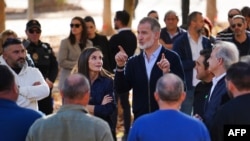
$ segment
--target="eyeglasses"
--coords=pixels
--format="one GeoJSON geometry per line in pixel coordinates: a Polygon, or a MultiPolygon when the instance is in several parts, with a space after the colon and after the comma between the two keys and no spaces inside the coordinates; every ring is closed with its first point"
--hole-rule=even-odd
{"type": "Polygon", "coordinates": [[[79,28],[80,26],[80,24],[70,24],[70,27],[73,28],[74,27],[79,28]]]}
{"type": "Polygon", "coordinates": [[[29,33],[34,34],[35,33],[40,34],[41,32],[41,30],[39,30],[29,29],[29,31],[28,29],[29,33]]]}
{"type": "Polygon", "coordinates": [[[231,27],[234,28],[237,26],[240,27],[242,27],[242,24],[240,23],[236,23],[238,24],[232,24],[231,27]]]}
{"type": "Polygon", "coordinates": [[[3,45],[3,48],[5,48],[9,46],[10,45],[18,44],[22,44],[22,40],[19,38],[7,38],[3,45]]]}

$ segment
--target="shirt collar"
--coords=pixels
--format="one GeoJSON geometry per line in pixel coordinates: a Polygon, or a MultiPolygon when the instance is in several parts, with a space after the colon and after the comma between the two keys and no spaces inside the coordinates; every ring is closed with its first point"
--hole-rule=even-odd
{"type": "MultiPolygon", "coordinates": [[[[150,57],[150,60],[152,57],[156,57],[159,56],[160,53],[162,48],[162,45],[160,45],[153,53],[150,57]]],[[[143,51],[143,55],[145,59],[146,57],[147,59],[145,51],[143,51]]]]}
{"type": "Polygon", "coordinates": [[[62,105],[58,112],[62,112],[70,110],[77,110],[87,113],[89,113],[86,107],[82,106],[83,105],[69,104],[64,104],[66,105],[62,105]]]}
{"type": "MultiPolygon", "coordinates": [[[[188,31],[187,34],[187,35],[189,39],[192,39],[190,34],[189,33],[188,31]]],[[[197,40],[201,41],[203,36],[201,35],[199,35],[199,39],[197,40]]]]}
{"type": "Polygon", "coordinates": [[[223,78],[226,74],[227,73],[224,73],[219,76],[218,77],[214,77],[212,81],[213,81],[213,84],[217,83],[217,82],[223,78]]]}
{"type": "Polygon", "coordinates": [[[129,27],[124,27],[126,28],[121,28],[117,30],[118,33],[122,31],[131,30],[129,27]]]}

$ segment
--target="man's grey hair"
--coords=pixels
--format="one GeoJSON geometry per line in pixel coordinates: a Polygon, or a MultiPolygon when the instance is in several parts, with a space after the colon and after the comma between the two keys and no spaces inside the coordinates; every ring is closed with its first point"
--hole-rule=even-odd
{"type": "Polygon", "coordinates": [[[161,27],[159,23],[156,19],[149,17],[144,17],[144,18],[140,20],[139,24],[149,23],[151,26],[151,30],[154,32],[160,32],[161,31],[161,27]]]}
{"type": "Polygon", "coordinates": [[[217,50],[215,54],[215,57],[219,59],[219,58],[223,59],[223,63],[224,67],[226,70],[234,63],[238,62],[239,60],[239,52],[235,44],[230,42],[224,41],[217,41],[215,44],[214,49],[218,49],[217,50]]]}
{"type": "Polygon", "coordinates": [[[90,87],[88,79],[83,75],[78,73],[74,74],[73,74],[68,77],[67,78],[64,82],[64,84],[62,88],[62,93],[63,91],[64,96],[70,99],[81,98],[88,92],[90,91],[90,87]]]}
{"type": "Polygon", "coordinates": [[[164,18],[164,20],[165,22],[168,16],[173,14],[174,15],[176,16],[177,20],[179,20],[178,16],[176,12],[172,10],[170,10],[166,12],[164,18]]]}
{"type": "Polygon", "coordinates": [[[159,95],[159,98],[163,101],[175,101],[179,100],[179,99],[181,95],[184,90],[184,86],[183,82],[177,75],[170,73],[163,75],[157,82],[156,87],[156,91],[159,95]]]}

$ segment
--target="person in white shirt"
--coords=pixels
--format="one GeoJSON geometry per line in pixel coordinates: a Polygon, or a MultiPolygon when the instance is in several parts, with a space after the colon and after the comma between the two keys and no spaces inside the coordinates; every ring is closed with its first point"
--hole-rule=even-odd
{"type": "Polygon", "coordinates": [[[16,83],[18,86],[19,90],[19,94],[18,98],[17,103],[19,106],[24,107],[38,111],[38,105],[37,101],[42,99],[48,96],[49,94],[49,88],[42,75],[38,69],[37,68],[29,67],[25,59],[26,55],[26,50],[22,44],[21,40],[17,38],[8,38],[3,45],[3,54],[0,58],[0,64],[5,65],[9,68],[15,77],[16,83]]]}

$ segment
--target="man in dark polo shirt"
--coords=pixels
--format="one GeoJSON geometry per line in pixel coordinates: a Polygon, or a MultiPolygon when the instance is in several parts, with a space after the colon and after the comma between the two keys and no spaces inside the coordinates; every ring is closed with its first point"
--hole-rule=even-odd
{"type": "Polygon", "coordinates": [[[231,28],[233,32],[233,36],[232,41],[237,47],[238,48],[240,57],[243,56],[250,54],[250,37],[246,30],[247,26],[247,23],[244,16],[240,15],[237,15],[233,17],[232,20],[231,28]]]}

